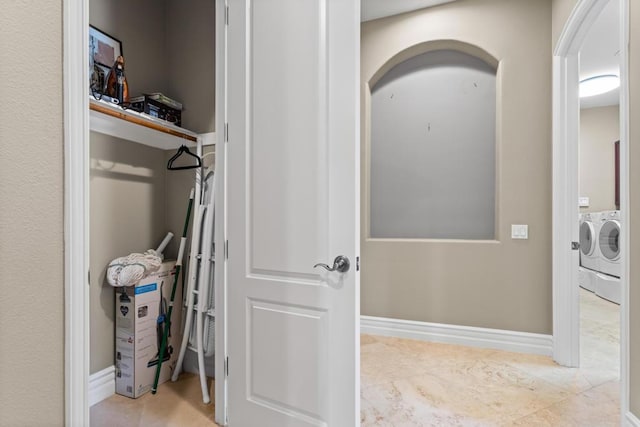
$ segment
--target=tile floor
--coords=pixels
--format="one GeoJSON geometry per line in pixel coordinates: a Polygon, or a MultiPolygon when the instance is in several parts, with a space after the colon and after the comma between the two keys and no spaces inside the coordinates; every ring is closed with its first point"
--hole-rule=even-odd
{"type": "Polygon", "coordinates": [[[363,335],[361,339],[362,367],[362,407],[361,418],[363,426],[561,426],[600,427],[620,425],[619,402],[619,308],[587,291],[581,290],[581,369],[572,369],[560,367],[547,357],[383,337],[363,335]]]}
{"type": "MultiPolygon", "coordinates": [[[[91,427],[181,427],[185,426],[194,427],[213,427],[217,426],[214,421],[214,407],[213,403],[205,405],[202,401],[199,376],[191,374],[182,374],[177,382],[167,382],[159,386],[156,396],[148,393],[136,399],[115,395],[91,407],[90,412],[90,421],[91,427]]],[[[209,390],[213,390],[213,380],[209,390]]]]}
{"type": "MultiPolygon", "coordinates": [[[[561,426],[600,427],[620,425],[619,403],[619,309],[617,305],[604,301],[584,289],[581,293],[581,369],[560,368],[548,357],[367,335],[361,336],[362,426],[561,426]]],[[[91,427],[148,426],[217,426],[213,421],[213,405],[202,405],[197,377],[185,374],[179,382],[163,384],[155,397],[149,394],[135,400],[115,395],[91,408],[91,427]]]]}

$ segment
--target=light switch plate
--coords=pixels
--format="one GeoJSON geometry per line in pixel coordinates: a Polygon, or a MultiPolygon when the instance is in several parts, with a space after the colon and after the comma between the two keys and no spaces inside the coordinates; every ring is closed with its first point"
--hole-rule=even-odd
{"type": "Polygon", "coordinates": [[[579,197],[579,207],[588,207],[589,205],[589,197],[579,197]]]}
{"type": "Polygon", "coordinates": [[[512,239],[528,239],[528,225],[516,224],[512,224],[511,228],[511,235],[512,239]]]}

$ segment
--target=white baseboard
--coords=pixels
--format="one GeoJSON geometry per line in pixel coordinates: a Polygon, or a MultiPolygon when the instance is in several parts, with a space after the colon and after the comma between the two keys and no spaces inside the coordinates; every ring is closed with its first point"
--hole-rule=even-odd
{"type": "Polygon", "coordinates": [[[111,366],[89,376],[89,405],[92,406],[115,394],[115,366],[111,366]]]}
{"type": "Polygon", "coordinates": [[[553,352],[553,340],[551,335],[463,326],[452,325],[405,320],[367,316],[361,316],[361,333],[419,340],[509,351],[516,352],[551,356],[553,352]]]}
{"type": "Polygon", "coordinates": [[[624,420],[623,425],[631,427],[640,427],[640,419],[630,412],[627,412],[624,420]]]}

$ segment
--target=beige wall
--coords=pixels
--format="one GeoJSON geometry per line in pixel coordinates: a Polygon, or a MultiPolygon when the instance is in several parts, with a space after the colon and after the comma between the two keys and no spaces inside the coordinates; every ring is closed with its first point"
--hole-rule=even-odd
{"type": "Polygon", "coordinates": [[[618,106],[607,106],[580,110],[580,117],[579,168],[580,166],[579,192],[580,196],[589,197],[590,206],[579,209],[582,212],[596,212],[615,209],[615,153],[614,142],[619,140],[619,131],[620,127],[618,106]]]}
{"type": "MultiPolygon", "coordinates": [[[[401,51],[422,42],[445,39],[462,41],[479,47],[500,61],[498,76],[497,173],[497,241],[474,242],[464,241],[376,241],[368,239],[366,194],[363,200],[362,285],[361,314],[376,316],[550,334],[552,329],[551,274],[551,1],[465,0],[442,6],[362,24],[361,74],[363,85],[391,58],[401,51]],[[511,224],[529,224],[529,240],[510,240],[511,224]]],[[[363,184],[367,182],[367,166],[363,162],[363,184]]],[[[363,160],[367,157],[367,141],[363,145],[363,160]]],[[[363,94],[363,106],[367,99],[363,94]]],[[[366,127],[361,134],[367,135],[366,127]]]]}
{"type": "Polygon", "coordinates": [[[91,278],[90,305],[91,323],[90,372],[94,373],[114,364],[114,289],[106,281],[105,276],[107,264],[115,258],[134,252],[142,252],[150,248],[155,248],[168,231],[166,227],[165,151],[92,132],[90,148],[91,158],[90,185],[90,264],[91,278]]]}
{"type": "Polygon", "coordinates": [[[554,47],[557,42],[566,22],[575,6],[578,2],[578,0],[552,0],[552,46],[554,47]]]}
{"type": "Polygon", "coordinates": [[[166,33],[166,9],[164,1],[152,0],[137,0],[133,2],[129,0],[89,0],[90,24],[109,34],[122,42],[125,69],[131,97],[144,93],[157,92],[166,93],[168,86],[168,74],[169,54],[166,48],[167,44],[166,33]]]}
{"type": "Polygon", "coordinates": [[[640,417],[640,80],[637,76],[640,76],[640,3],[629,0],[630,10],[630,116],[629,124],[630,128],[629,148],[630,154],[629,162],[630,176],[629,200],[630,217],[629,221],[630,233],[630,251],[629,255],[630,275],[629,281],[630,293],[629,301],[630,323],[629,339],[630,349],[630,407],[635,416],[640,417]]]}
{"type": "Polygon", "coordinates": [[[5,106],[0,111],[0,275],[3,279],[0,295],[0,338],[0,426],[62,426],[64,422],[64,336],[63,231],[63,138],[62,113],[62,1],[45,2],[33,0],[4,2],[0,19],[0,98],[5,106]]]}
{"type": "Polygon", "coordinates": [[[169,54],[168,83],[168,95],[177,97],[183,104],[183,126],[199,133],[213,132],[215,128],[215,76],[212,72],[215,67],[215,1],[207,0],[167,0],[167,15],[169,24],[167,28],[167,50],[169,54]]]}

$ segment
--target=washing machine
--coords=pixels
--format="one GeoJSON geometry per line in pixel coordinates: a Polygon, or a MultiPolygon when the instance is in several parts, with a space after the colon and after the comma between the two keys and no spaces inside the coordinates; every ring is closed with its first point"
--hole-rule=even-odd
{"type": "Polygon", "coordinates": [[[620,305],[621,299],[621,286],[620,279],[617,277],[601,273],[596,273],[596,289],[595,293],[600,297],[620,305]]]}
{"type": "Polygon", "coordinates": [[[597,242],[601,223],[601,213],[592,212],[581,214],[579,228],[580,258],[580,266],[590,270],[599,271],[600,249],[597,242]]]}
{"type": "Polygon", "coordinates": [[[598,233],[598,244],[600,255],[598,270],[602,273],[619,278],[621,273],[620,254],[620,241],[619,241],[621,230],[620,211],[606,211],[602,213],[600,229],[598,233]]]}
{"type": "Polygon", "coordinates": [[[596,292],[597,282],[597,275],[598,273],[594,271],[580,266],[578,269],[578,282],[579,286],[591,292],[596,292]]]}

